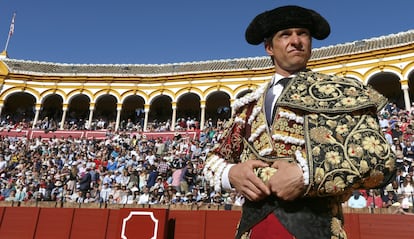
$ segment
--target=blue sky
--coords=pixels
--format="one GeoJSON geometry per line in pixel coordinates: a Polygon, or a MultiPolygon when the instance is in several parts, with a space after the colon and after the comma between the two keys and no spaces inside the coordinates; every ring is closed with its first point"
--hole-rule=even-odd
{"type": "Polygon", "coordinates": [[[293,4],[311,8],[322,14],[331,23],[331,34],[328,39],[321,41],[314,40],[314,47],[328,46],[396,33],[414,29],[413,22],[414,1],[404,0],[387,1],[383,0],[227,0],[211,0],[205,1],[189,0],[53,0],[1,0],[0,5],[0,46],[2,51],[5,46],[13,12],[16,12],[15,30],[7,49],[9,58],[60,63],[99,64],[157,64],[228,59],[261,56],[265,54],[262,46],[251,46],[244,41],[244,31],[251,20],[259,13],[282,5],[293,4]]]}

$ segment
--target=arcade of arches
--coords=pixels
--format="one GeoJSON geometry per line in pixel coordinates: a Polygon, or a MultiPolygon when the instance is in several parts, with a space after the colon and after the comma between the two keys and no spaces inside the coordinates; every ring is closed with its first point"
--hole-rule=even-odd
{"type": "MultiPolygon", "coordinates": [[[[63,99],[61,95],[55,93],[43,97],[40,104],[36,104],[36,98],[28,92],[16,92],[9,95],[4,101],[1,117],[3,119],[9,119],[15,122],[28,121],[33,122],[47,118],[59,122],[59,128],[62,129],[69,127],[74,123],[81,125],[87,123],[89,119],[92,123],[101,120],[110,123],[116,123],[115,129],[124,128],[129,120],[139,125],[146,125],[146,129],[153,124],[171,122],[173,113],[176,114],[176,120],[186,120],[189,118],[200,121],[201,107],[200,97],[193,93],[188,93],[184,94],[174,103],[171,98],[165,95],[160,95],[154,98],[150,105],[146,105],[143,97],[138,95],[133,95],[126,97],[123,103],[118,103],[116,98],[110,94],[106,94],[101,96],[92,104],[90,98],[83,94],[74,95],[69,101],[66,107],[63,106],[63,99]],[[94,105],[93,110],[90,105],[94,105]],[[174,109],[172,105],[176,105],[174,109]]],[[[205,119],[211,119],[212,123],[221,120],[230,118],[230,100],[229,95],[223,92],[213,92],[207,99],[204,105],[205,119]]]]}
{"type": "MultiPolygon", "coordinates": [[[[210,118],[213,123],[219,119],[228,119],[231,115],[231,108],[234,101],[272,78],[273,68],[267,57],[251,58],[192,63],[177,63],[177,68],[182,70],[158,73],[153,70],[149,70],[142,65],[132,65],[127,67],[122,65],[64,65],[56,63],[23,61],[1,57],[0,62],[0,100],[1,120],[17,122],[24,121],[29,122],[30,127],[34,127],[35,123],[46,118],[55,121],[57,129],[66,129],[70,123],[90,125],[102,119],[117,130],[124,128],[128,121],[140,126],[145,131],[151,130],[153,124],[169,122],[169,130],[174,130],[179,119],[197,119],[201,130],[210,118]],[[127,73],[135,68],[144,72],[127,73]],[[117,71],[124,71],[120,75],[117,71]]],[[[409,110],[414,99],[414,41],[411,37],[409,43],[393,45],[376,49],[367,48],[356,53],[351,51],[337,55],[333,53],[341,46],[313,50],[320,56],[312,57],[308,67],[313,70],[329,74],[351,77],[370,85],[387,97],[399,107],[409,110]]],[[[164,70],[170,65],[155,65],[159,72],[164,70]]],[[[381,42],[386,37],[371,40],[381,42]]],[[[414,35],[412,31],[406,34],[414,35]]]]}

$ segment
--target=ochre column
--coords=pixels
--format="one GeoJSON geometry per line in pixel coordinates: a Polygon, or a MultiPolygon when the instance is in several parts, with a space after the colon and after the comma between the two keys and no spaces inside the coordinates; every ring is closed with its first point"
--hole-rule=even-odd
{"type": "Polygon", "coordinates": [[[148,120],[148,116],[150,108],[150,105],[149,104],[145,104],[144,107],[145,116],[144,120],[144,124],[143,131],[146,132],[147,130],[148,120]]]}
{"type": "Polygon", "coordinates": [[[32,128],[34,129],[36,125],[36,123],[38,120],[40,111],[41,105],[40,103],[36,103],[35,108],[35,115],[33,121],[32,128]]]}
{"type": "Polygon", "coordinates": [[[64,129],[64,125],[65,121],[68,108],[68,104],[63,104],[62,110],[63,110],[62,116],[60,124],[60,130],[63,130],[64,129]]]}
{"type": "Polygon", "coordinates": [[[122,103],[117,103],[117,114],[116,118],[115,131],[118,131],[120,122],[120,119],[122,107],[122,103]]]}
{"type": "Polygon", "coordinates": [[[401,88],[403,92],[404,97],[405,109],[406,111],[410,111],[411,110],[411,106],[409,94],[409,89],[408,82],[409,81],[405,80],[401,82],[401,88]]]}
{"type": "Polygon", "coordinates": [[[205,100],[200,100],[201,115],[200,116],[200,122],[199,127],[200,125],[200,130],[203,130],[205,125],[205,110],[206,104],[205,100]]]}
{"type": "Polygon", "coordinates": [[[175,130],[176,118],[176,114],[177,102],[173,102],[171,103],[172,105],[172,112],[173,110],[172,114],[171,123],[170,130],[173,131],[175,130]]]}
{"type": "Polygon", "coordinates": [[[88,129],[92,129],[91,128],[93,117],[94,110],[95,106],[95,103],[92,103],[91,101],[89,109],[90,110],[89,114],[88,125],[88,129]]]}
{"type": "Polygon", "coordinates": [[[3,105],[4,105],[4,101],[2,100],[0,100],[0,116],[1,116],[3,105]]]}

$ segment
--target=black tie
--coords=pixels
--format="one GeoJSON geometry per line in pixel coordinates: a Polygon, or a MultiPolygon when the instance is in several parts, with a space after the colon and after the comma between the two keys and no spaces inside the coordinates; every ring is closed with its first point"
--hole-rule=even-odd
{"type": "Polygon", "coordinates": [[[270,86],[267,92],[265,100],[266,120],[267,118],[268,125],[271,125],[273,121],[275,112],[277,107],[274,107],[272,110],[272,106],[274,99],[273,89],[272,89],[274,85],[281,85],[284,89],[285,87],[291,78],[281,78],[277,83],[270,86]]]}
{"type": "Polygon", "coordinates": [[[283,78],[278,81],[277,84],[279,84],[283,86],[284,89],[291,78],[287,77],[285,78],[283,78]]]}

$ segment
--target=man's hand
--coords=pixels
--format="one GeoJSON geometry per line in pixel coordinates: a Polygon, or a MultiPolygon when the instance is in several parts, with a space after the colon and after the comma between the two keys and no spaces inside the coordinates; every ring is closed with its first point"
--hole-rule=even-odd
{"type": "Polygon", "coordinates": [[[261,161],[257,160],[248,160],[245,162],[234,165],[229,172],[229,179],[232,186],[246,198],[251,201],[257,201],[263,199],[271,193],[268,187],[264,184],[260,178],[255,175],[253,170],[256,168],[265,167],[269,166],[267,164],[261,161]]]}
{"type": "Polygon", "coordinates": [[[303,172],[296,163],[288,163],[290,162],[280,160],[273,163],[272,167],[277,169],[274,175],[270,178],[269,183],[269,187],[272,193],[278,197],[284,200],[293,200],[301,196],[305,187],[304,184],[303,172]]]}

